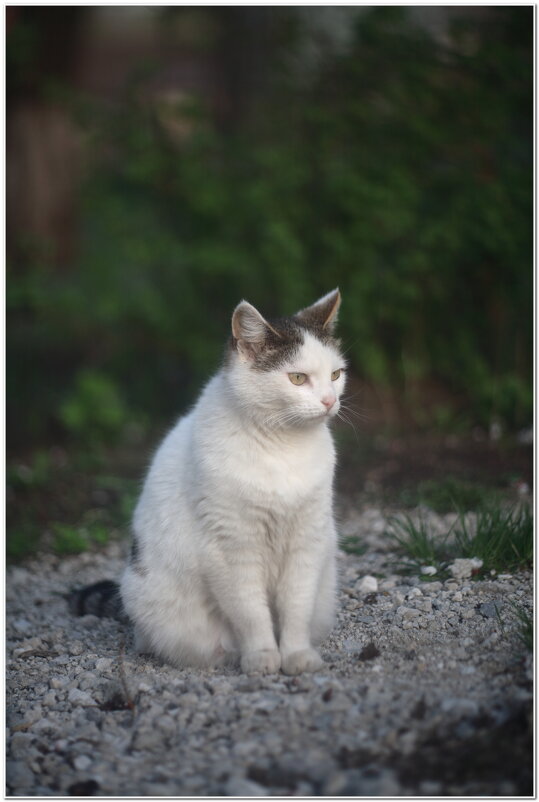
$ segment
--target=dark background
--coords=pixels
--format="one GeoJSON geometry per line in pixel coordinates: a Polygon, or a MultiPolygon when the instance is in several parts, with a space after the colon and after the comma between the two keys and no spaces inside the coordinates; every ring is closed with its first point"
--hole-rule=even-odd
{"type": "Polygon", "coordinates": [[[533,7],[13,7],[7,7],[7,369],[8,517],[13,554],[25,553],[48,530],[57,540],[83,524],[96,540],[128,516],[132,497],[118,477],[140,477],[152,443],[194,399],[201,385],[218,366],[233,307],[244,296],[268,315],[291,313],[338,285],[343,296],[340,330],[351,366],[350,405],[356,408],[355,433],[338,432],[345,458],[344,490],[378,489],[435,472],[482,475],[506,484],[531,480],[529,433],[532,420],[533,278],[533,7]]]}

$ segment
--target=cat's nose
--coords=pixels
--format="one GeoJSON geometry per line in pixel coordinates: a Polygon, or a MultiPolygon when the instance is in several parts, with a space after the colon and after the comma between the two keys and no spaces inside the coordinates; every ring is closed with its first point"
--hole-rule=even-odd
{"type": "Polygon", "coordinates": [[[334,404],[336,400],[335,396],[333,395],[328,395],[323,397],[322,397],[321,401],[328,411],[331,409],[334,404]]]}

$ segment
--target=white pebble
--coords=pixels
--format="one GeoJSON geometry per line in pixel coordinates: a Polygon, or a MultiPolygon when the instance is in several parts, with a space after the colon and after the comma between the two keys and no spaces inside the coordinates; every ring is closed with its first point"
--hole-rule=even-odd
{"type": "Polygon", "coordinates": [[[366,575],[356,582],[355,587],[359,592],[364,593],[376,592],[378,589],[378,583],[376,578],[370,575],[366,575]]]}
{"type": "Polygon", "coordinates": [[[87,692],[79,690],[78,688],[72,688],[69,692],[68,697],[68,701],[73,704],[85,707],[91,706],[95,706],[95,701],[87,692]]]}
{"type": "Polygon", "coordinates": [[[92,762],[92,761],[88,756],[84,755],[80,755],[75,758],[73,762],[75,768],[79,771],[84,771],[88,769],[92,762]]]}
{"type": "Polygon", "coordinates": [[[421,574],[428,576],[432,576],[436,574],[437,570],[435,566],[430,565],[428,566],[422,566],[420,570],[421,574]]]}

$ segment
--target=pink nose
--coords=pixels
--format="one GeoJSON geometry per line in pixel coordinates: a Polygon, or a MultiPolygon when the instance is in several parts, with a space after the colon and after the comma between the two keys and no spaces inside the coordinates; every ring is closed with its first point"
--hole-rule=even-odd
{"type": "Polygon", "coordinates": [[[327,410],[330,410],[334,404],[336,399],[335,396],[326,396],[321,399],[322,404],[326,407],[327,410]]]}

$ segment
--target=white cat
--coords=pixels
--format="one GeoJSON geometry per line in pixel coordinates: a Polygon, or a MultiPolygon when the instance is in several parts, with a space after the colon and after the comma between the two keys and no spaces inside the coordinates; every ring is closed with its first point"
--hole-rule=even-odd
{"type": "Polygon", "coordinates": [[[332,334],[341,298],[337,289],[292,317],[268,321],[250,304],[242,300],[233,313],[231,338],[223,366],[205,388],[192,411],[178,422],[157,450],[134,514],[133,552],[120,584],[122,603],[135,628],[137,649],[157,654],[177,666],[216,666],[240,660],[244,673],[281,671],[291,675],[320,669],[324,662],[314,647],[328,635],[334,620],[336,589],[336,534],[331,503],[335,453],[327,423],[337,414],[345,379],[345,361],[332,334]]]}

